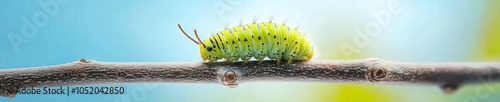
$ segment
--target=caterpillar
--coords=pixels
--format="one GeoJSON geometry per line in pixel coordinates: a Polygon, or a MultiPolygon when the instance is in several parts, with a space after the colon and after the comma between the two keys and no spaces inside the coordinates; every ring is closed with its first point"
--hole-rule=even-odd
{"type": "Polygon", "coordinates": [[[274,23],[271,21],[266,22],[257,22],[236,26],[229,28],[228,27],[214,34],[204,41],[201,41],[195,28],[194,32],[198,41],[189,36],[178,23],[178,27],[183,34],[199,46],[202,59],[211,63],[213,63],[221,59],[225,59],[226,62],[231,62],[238,61],[239,59],[243,60],[243,64],[247,64],[252,57],[258,60],[258,64],[261,64],[266,57],[275,61],[279,64],[281,59],[287,61],[286,64],[290,64],[294,60],[299,60],[301,61],[310,60],[314,54],[313,46],[303,33],[301,33],[295,28],[291,28],[283,23],[274,23]]]}

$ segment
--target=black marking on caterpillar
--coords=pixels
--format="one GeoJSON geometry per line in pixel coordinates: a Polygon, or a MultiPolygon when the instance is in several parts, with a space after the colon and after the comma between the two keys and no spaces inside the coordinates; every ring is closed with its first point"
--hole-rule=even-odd
{"type": "Polygon", "coordinates": [[[284,24],[277,24],[270,21],[268,22],[261,22],[257,23],[255,22],[248,24],[231,27],[218,32],[213,35],[206,40],[202,41],[199,37],[195,28],[194,32],[198,41],[195,40],[191,37],[181,28],[180,23],[178,26],[182,33],[199,46],[201,56],[204,61],[214,62],[221,59],[225,59],[227,63],[237,61],[240,59],[243,60],[243,64],[248,63],[249,59],[252,58],[258,59],[259,63],[262,63],[263,59],[267,57],[267,58],[275,60],[280,64],[280,60],[286,60],[288,65],[292,60],[305,61],[311,59],[315,52],[312,45],[309,40],[305,36],[305,34],[301,33],[296,29],[290,29],[290,27],[284,24]]]}

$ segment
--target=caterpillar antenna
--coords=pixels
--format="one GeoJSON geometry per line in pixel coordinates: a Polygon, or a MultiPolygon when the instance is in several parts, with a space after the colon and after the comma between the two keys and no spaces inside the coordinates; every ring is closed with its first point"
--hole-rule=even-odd
{"type": "Polygon", "coordinates": [[[196,29],[194,29],[194,32],[196,37],[203,46],[206,47],[206,46],[200,39],[197,33],[196,29]]]}
{"type": "Polygon", "coordinates": [[[197,42],[185,32],[182,28],[180,24],[178,24],[178,27],[184,35],[194,42],[194,43],[199,44],[199,42],[197,42]]]}

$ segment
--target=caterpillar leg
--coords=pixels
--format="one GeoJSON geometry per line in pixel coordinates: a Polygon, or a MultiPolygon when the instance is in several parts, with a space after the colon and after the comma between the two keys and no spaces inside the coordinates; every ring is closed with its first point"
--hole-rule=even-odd
{"type": "Polygon", "coordinates": [[[248,64],[249,60],[250,59],[243,59],[242,65],[244,65],[248,64]]]}
{"type": "Polygon", "coordinates": [[[224,62],[226,63],[230,63],[234,61],[228,59],[227,59],[226,58],[224,62]]]}
{"type": "Polygon", "coordinates": [[[295,56],[290,54],[290,53],[285,53],[283,57],[283,59],[287,61],[286,64],[287,65],[291,64],[292,60],[293,62],[293,56],[295,56]]]}
{"type": "Polygon", "coordinates": [[[209,64],[213,64],[217,61],[215,60],[209,60],[208,62],[209,64]]]}
{"type": "Polygon", "coordinates": [[[248,64],[248,63],[251,58],[252,57],[247,56],[245,57],[240,58],[244,61],[243,62],[242,64],[244,65],[248,64]]]}
{"type": "Polygon", "coordinates": [[[258,65],[262,64],[264,59],[265,58],[259,58],[258,61],[258,65]]]}
{"type": "Polygon", "coordinates": [[[287,65],[291,64],[292,60],[293,59],[289,59],[288,61],[287,59],[286,65],[287,65]]]}
{"type": "Polygon", "coordinates": [[[224,64],[228,65],[232,65],[233,63],[233,61],[228,59],[225,59],[224,64]]]}
{"type": "Polygon", "coordinates": [[[259,62],[257,64],[259,65],[263,63],[264,59],[259,59],[259,62]]]}
{"type": "Polygon", "coordinates": [[[278,55],[277,58],[277,64],[280,64],[282,59],[282,56],[278,55]]]}

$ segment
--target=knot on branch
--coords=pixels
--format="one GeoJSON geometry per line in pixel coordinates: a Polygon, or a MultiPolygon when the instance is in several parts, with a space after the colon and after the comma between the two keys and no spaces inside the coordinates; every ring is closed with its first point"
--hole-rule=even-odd
{"type": "Polygon", "coordinates": [[[218,72],[217,74],[217,78],[218,80],[221,84],[226,86],[230,88],[234,88],[238,85],[237,80],[238,82],[239,77],[241,74],[237,71],[229,67],[221,67],[218,72]]]}
{"type": "Polygon", "coordinates": [[[77,62],[84,63],[88,63],[88,61],[83,58],[82,58],[77,62]]]}
{"type": "Polygon", "coordinates": [[[87,60],[83,58],[81,58],[77,61],[75,62],[78,63],[82,64],[89,63],[97,63],[98,61],[91,59],[92,60],[87,60]]]}
{"type": "Polygon", "coordinates": [[[385,62],[381,60],[377,59],[375,59],[372,63],[368,63],[370,64],[367,72],[366,77],[370,82],[376,82],[384,80],[390,73],[391,72],[387,69],[390,69],[391,66],[385,62]]]}

